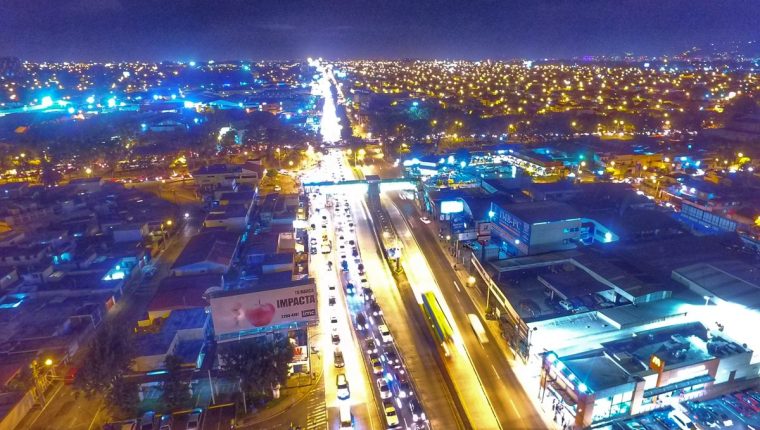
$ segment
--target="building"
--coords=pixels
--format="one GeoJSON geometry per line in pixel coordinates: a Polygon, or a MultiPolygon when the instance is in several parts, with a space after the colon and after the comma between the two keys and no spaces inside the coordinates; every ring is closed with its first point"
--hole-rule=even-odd
{"type": "Polygon", "coordinates": [[[212,332],[209,315],[203,307],[172,310],[167,317],[155,319],[150,326],[143,327],[135,340],[135,347],[136,355],[131,369],[137,373],[146,373],[156,371],[164,368],[164,362],[167,355],[173,355],[179,357],[182,363],[188,367],[201,368],[205,356],[206,342],[212,332]]]}
{"type": "Polygon", "coordinates": [[[548,252],[566,250],[576,248],[580,237],[581,218],[577,211],[565,203],[550,201],[538,201],[525,203],[509,204],[492,203],[491,208],[492,218],[491,235],[505,255],[519,256],[534,255],[548,252]]]}
{"type": "Polygon", "coordinates": [[[148,306],[146,319],[139,322],[141,326],[149,324],[155,319],[168,317],[171,312],[176,310],[203,307],[208,307],[210,292],[224,288],[224,280],[222,274],[202,274],[204,275],[174,276],[168,277],[163,279],[148,306]]]}
{"type": "Polygon", "coordinates": [[[247,184],[254,188],[257,187],[266,170],[260,163],[251,160],[242,165],[216,164],[203,167],[197,170],[192,174],[197,186],[202,189],[213,190],[222,186],[234,184],[247,184]]]}
{"type": "Polygon", "coordinates": [[[240,239],[240,234],[231,232],[207,231],[198,234],[191,239],[177,258],[171,268],[173,275],[181,276],[216,273],[223,274],[229,270],[235,257],[240,239]]]}

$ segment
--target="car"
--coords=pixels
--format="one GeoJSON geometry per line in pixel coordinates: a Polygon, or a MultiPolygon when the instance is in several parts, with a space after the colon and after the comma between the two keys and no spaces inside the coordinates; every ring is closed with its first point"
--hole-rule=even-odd
{"type": "Polygon", "coordinates": [[[375,357],[376,358],[371,358],[370,361],[372,368],[374,374],[378,375],[383,373],[383,368],[382,363],[379,358],[375,357]]]}
{"type": "Polygon", "coordinates": [[[396,410],[392,402],[385,400],[387,401],[383,401],[383,408],[385,416],[387,426],[390,428],[394,428],[399,426],[399,419],[396,410]]]}
{"type": "Polygon", "coordinates": [[[572,311],[574,308],[573,304],[570,301],[566,300],[560,300],[558,303],[561,308],[568,311],[572,311]]]}
{"type": "Polygon", "coordinates": [[[279,185],[275,185],[273,189],[278,192],[282,190],[281,186],[279,185]]]}
{"type": "Polygon", "coordinates": [[[313,246],[311,247],[310,248],[310,254],[312,255],[316,255],[317,253],[317,248],[313,246]]]}
{"type": "Polygon", "coordinates": [[[688,417],[683,413],[677,410],[673,410],[668,414],[668,418],[669,418],[682,430],[692,430],[696,429],[696,427],[689,417],[688,417]]]}
{"type": "Polygon", "coordinates": [[[336,289],[336,284],[332,283],[328,285],[328,289],[331,291],[335,291],[336,289]]]}
{"type": "Polygon", "coordinates": [[[365,340],[365,349],[367,353],[377,353],[378,349],[374,339],[370,338],[365,340]]]}
{"type": "Polygon", "coordinates": [[[170,430],[172,429],[173,421],[173,416],[169,414],[165,414],[167,415],[162,415],[159,420],[159,430],[170,430]]]}
{"type": "Polygon", "coordinates": [[[198,430],[200,427],[201,415],[201,411],[196,410],[189,414],[187,419],[186,430],[198,430]]]}
{"type": "Polygon", "coordinates": [[[344,373],[339,373],[336,377],[337,397],[342,400],[348,399],[350,396],[350,391],[348,382],[346,377],[344,373]]]}
{"type": "Polygon", "coordinates": [[[419,402],[417,399],[414,398],[409,401],[409,408],[412,415],[413,422],[426,421],[426,416],[424,411],[423,411],[419,402]]]}
{"type": "Polygon", "coordinates": [[[362,298],[366,301],[373,301],[375,298],[373,291],[370,287],[369,287],[364,286],[362,290],[362,298]]]}
{"type": "Polygon", "coordinates": [[[377,379],[377,385],[381,399],[387,399],[391,397],[392,395],[391,391],[386,380],[382,377],[377,379]]]}
{"type": "Polygon", "coordinates": [[[352,256],[354,257],[358,257],[359,255],[359,253],[356,247],[353,247],[352,252],[352,256]]]}
{"type": "Polygon", "coordinates": [[[352,239],[348,241],[349,245],[354,246],[355,246],[355,241],[356,240],[352,239]]]}
{"type": "Polygon", "coordinates": [[[337,324],[338,322],[337,316],[333,315],[330,318],[331,325],[332,324],[337,324]]]}
{"type": "Polygon", "coordinates": [[[364,276],[365,274],[365,268],[363,264],[364,263],[358,263],[357,266],[358,273],[360,276],[364,276]]]}
{"type": "Polygon", "coordinates": [[[356,329],[361,331],[369,328],[369,323],[364,313],[362,312],[358,312],[355,318],[355,321],[356,329]]]}
{"type": "Polygon", "coordinates": [[[341,261],[341,265],[342,271],[347,272],[349,270],[348,267],[348,263],[345,259],[341,261]]]}
{"type": "Polygon", "coordinates": [[[322,223],[324,224],[321,225],[322,229],[327,229],[327,224],[322,223]]]}
{"type": "Polygon", "coordinates": [[[314,237],[313,236],[310,240],[310,245],[316,245],[317,243],[317,239],[314,237]]]}
{"type": "Polygon", "coordinates": [[[336,347],[333,354],[334,358],[334,365],[336,368],[340,368],[344,367],[345,363],[342,351],[338,348],[336,347]]]}
{"type": "Polygon", "coordinates": [[[422,222],[425,224],[430,224],[431,222],[431,220],[427,217],[421,217],[420,220],[422,222]]]}
{"type": "Polygon", "coordinates": [[[384,354],[383,356],[386,363],[393,368],[399,370],[402,374],[404,371],[401,365],[401,361],[399,356],[396,350],[393,346],[388,346],[384,348],[384,354]]]}
{"type": "Polygon", "coordinates": [[[348,295],[352,295],[355,294],[355,287],[351,282],[347,282],[349,283],[346,283],[346,292],[348,295]]]}
{"type": "Polygon", "coordinates": [[[340,337],[338,333],[337,332],[333,332],[331,335],[331,337],[332,343],[336,345],[340,343],[340,337]]]}
{"type": "Polygon", "coordinates": [[[139,429],[142,430],[153,430],[155,418],[155,411],[148,411],[143,414],[140,420],[140,424],[139,429]]]}
{"type": "Polygon", "coordinates": [[[383,314],[381,309],[379,305],[378,305],[376,301],[371,301],[370,304],[370,311],[373,316],[379,316],[383,314]]]}
{"type": "Polygon", "coordinates": [[[336,297],[334,296],[330,296],[328,299],[328,303],[331,307],[332,306],[336,304],[336,297]]]}
{"type": "Polygon", "coordinates": [[[382,324],[378,326],[378,332],[379,330],[381,336],[382,342],[387,343],[393,342],[393,339],[387,325],[383,324],[382,324]]]}
{"type": "Polygon", "coordinates": [[[395,372],[394,377],[395,381],[394,388],[398,397],[401,398],[411,397],[413,393],[412,394],[411,386],[405,374],[399,372],[395,372]]]}

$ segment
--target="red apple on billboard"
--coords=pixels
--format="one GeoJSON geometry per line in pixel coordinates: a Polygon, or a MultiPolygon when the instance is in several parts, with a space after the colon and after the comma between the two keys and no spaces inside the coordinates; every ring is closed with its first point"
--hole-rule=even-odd
{"type": "Polygon", "coordinates": [[[262,327],[271,323],[275,314],[275,306],[269,302],[265,304],[259,304],[255,305],[251,308],[245,310],[245,317],[254,327],[262,327]]]}

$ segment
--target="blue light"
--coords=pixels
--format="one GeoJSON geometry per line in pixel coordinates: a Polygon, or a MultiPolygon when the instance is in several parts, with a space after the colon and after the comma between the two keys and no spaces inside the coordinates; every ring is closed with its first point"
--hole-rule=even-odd
{"type": "Polygon", "coordinates": [[[53,101],[51,97],[49,96],[44,96],[41,100],[41,107],[45,108],[49,107],[53,105],[53,101]]]}
{"type": "Polygon", "coordinates": [[[199,119],[198,118],[194,118],[193,121],[196,125],[197,124],[199,123],[199,119]]]}
{"type": "Polygon", "coordinates": [[[86,98],[86,103],[90,104],[94,104],[95,100],[95,98],[94,96],[90,96],[86,98]]]}
{"type": "Polygon", "coordinates": [[[488,217],[492,219],[495,215],[495,212],[492,210],[491,209],[488,213],[488,217]]]}
{"type": "Polygon", "coordinates": [[[605,242],[611,242],[613,238],[611,233],[610,232],[606,232],[604,236],[605,240],[605,242]]]}
{"type": "Polygon", "coordinates": [[[191,109],[195,107],[195,103],[191,101],[184,101],[183,106],[184,104],[184,108],[191,109]]]}
{"type": "Polygon", "coordinates": [[[455,163],[455,159],[453,155],[450,155],[448,158],[448,163],[453,165],[455,163]]]}
{"type": "Polygon", "coordinates": [[[195,61],[191,61],[188,63],[190,67],[194,67],[196,66],[196,62],[195,61]]]}
{"type": "Polygon", "coordinates": [[[146,373],[147,376],[152,376],[166,374],[169,372],[166,370],[157,370],[155,371],[151,371],[146,373]]]}
{"type": "Polygon", "coordinates": [[[76,111],[74,107],[69,107],[67,110],[68,113],[70,114],[74,114],[76,111]]]}
{"type": "Polygon", "coordinates": [[[159,95],[155,94],[152,96],[153,100],[157,100],[161,97],[159,95]]]}
{"type": "Polygon", "coordinates": [[[412,104],[413,107],[417,107],[419,104],[420,103],[416,101],[415,100],[412,104]]]}
{"type": "Polygon", "coordinates": [[[171,99],[174,100],[175,100],[177,96],[175,94],[171,94],[171,99]]]}
{"type": "Polygon", "coordinates": [[[460,167],[463,168],[464,168],[468,165],[467,164],[465,161],[461,161],[460,163],[460,167]]]}
{"type": "Polygon", "coordinates": [[[586,384],[582,382],[578,384],[578,390],[582,393],[586,393],[588,390],[588,388],[586,384]]]}
{"type": "Polygon", "coordinates": [[[548,353],[546,357],[547,361],[552,364],[557,361],[558,358],[556,354],[552,352],[550,353],[548,353]]]}
{"type": "Polygon", "coordinates": [[[112,108],[116,106],[116,99],[114,98],[109,98],[107,104],[109,108],[112,108]]]}

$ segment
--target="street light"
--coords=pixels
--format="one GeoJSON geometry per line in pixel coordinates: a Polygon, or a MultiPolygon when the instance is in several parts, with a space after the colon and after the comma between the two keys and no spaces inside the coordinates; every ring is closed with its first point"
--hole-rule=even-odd
{"type": "Polygon", "coordinates": [[[473,286],[476,282],[476,278],[474,276],[470,275],[467,280],[467,283],[471,286],[473,286]]]}
{"type": "Polygon", "coordinates": [[[53,362],[54,361],[50,358],[47,358],[44,362],[45,366],[49,366],[48,367],[52,366],[53,362]]]}
{"type": "Polygon", "coordinates": [[[166,221],[167,226],[172,226],[173,222],[170,218],[169,220],[166,221]]]}

